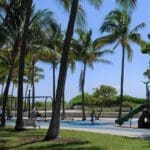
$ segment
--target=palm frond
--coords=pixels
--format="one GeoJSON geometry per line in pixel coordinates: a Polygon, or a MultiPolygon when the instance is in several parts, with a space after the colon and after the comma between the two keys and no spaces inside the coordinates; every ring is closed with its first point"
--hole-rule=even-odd
{"type": "Polygon", "coordinates": [[[132,29],[130,33],[132,33],[136,32],[140,29],[142,29],[147,25],[144,23],[142,23],[138,25],[132,29]]]}
{"type": "Polygon", "coordinates": [[[140,44],[141,39],[141,35],[138,33],[131,33],[133,34],[129,34],[129,39],[133,42],[139,44],[140,44]]]}
{"type": "Polygon", "coordinates": [[[137,0],[117,0],[115,1],[124,7],[126,8],[130,7],[128,8],[134,8],[136,6],[137,0]]]}
{"type": "Polygon", "coordinates": [[[82,6],[80,5],[79,4],[78,8],[76,20],[76,24],[78,28],[79,26],[79,28],[84,29],[87,22],[86,14],[82,6]]]}
{"type": "Polygon", "coordinates": [[[133,51],[130,45],[128,44],[130,43],[126,43],[125,48],[126,46],[127,56],[128,60],[131,61],[132,61],[133,51]]]}
{"type": "Polygon", "coordinates": [[[110,34],[108,35],[107,35],[103,37],[101,37],[97,39],[93,42],[94,47],[96,48],[100,48],[107,44],[111,44],[115,42],[118,37],[118,35],[114,34],[110,34]]]}
{"type": "Polygon", "coordinates": [[[97,57],[96,62],[106,64],[111,64],[112,62],[108,60],[99,58],[98,59],[97,57]]]}
{"type": "Polygon", "coordinates": [[[103,2],[103,0],[88,0],[90,4],[94,6],[94,7],[98,9],[102,4],[103,2]]]}

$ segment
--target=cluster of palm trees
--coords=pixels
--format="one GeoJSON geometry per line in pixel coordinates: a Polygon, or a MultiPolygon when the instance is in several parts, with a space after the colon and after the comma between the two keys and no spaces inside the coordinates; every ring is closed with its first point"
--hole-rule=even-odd
{"type": "MultiPolygon", "coordinates": [[[[1,0],[0,3],[0,61],[1,71],[0,80],[0,84],[5,86],[4,90],[2,90],[2,109],[1,126],[5,127],[5,115],[6,105],[8,101],[8,93],[11,82],[17,84],[18,89],[17,112],[17,117],[15,129],[18,131],[23,130],[23,84],[26,83],[27,85],[31,84],[32,88],[32,108],[34,108],[35,87],[34,83],[43,78],[43,70],[35,64],[40,61],[52,64],[53,82],[53,99],[51,123],[44,139],[53,139],[57,138],[59,134],[61,102],[63,98],[68,66],[72,66],[73,69],[76,61],[80,61],[83,65],[80,77],[80,90],[82,93],[82,120],[86,119],[84,104],[84,90],[86,70],[87,66],[93,67],[93,62],[111,63],[110,61],[102,58],[106,54],[112,53],[115,48],[120,44],[122,47],[122,57],[121,76],[120,105],[119,118],[121,117],[123,93],[124,71],[125,52],[127,51],[128,59],[132,59],[132,49],[130,45],[130,41],[142,45],[144,43],[138,31],[146,25],[143,23],[137,25],[134,29],[130,30],[130,26],[131,20],[130,16],[131,8],[134,8],[136,4],[136,0],[116,0],[120,7],[121,8],[110,12],[105,18],[104,22],[99,31],[109,33],[105,36],[92,40],[92,30],[87,31],[80,28],[74,30],[76,22],[80,24],[85,22],[84,17],[85,13],[81,4],[80,5],[80,0],[60,0],[60,2],[70,13],[67,29],[65,33],[61,31],[61,28],[54,18],[52,12],[47,10],[39,10],[35,13],[35,8],[32,0],[1,0]],[[55,72],[57,64],[60,64],[60,69],[58,78],[57,89],[55,83],[55,72]],[[110,50],[102,50],[102,47],[107,44],[114,44],[114,47],[110,50]],[[73,38],[74,31],[77,33],[77,37],[73,38]]],[[[88,2],[98,8],[102,5],[102,0],[88,0],[88,2]]]]}

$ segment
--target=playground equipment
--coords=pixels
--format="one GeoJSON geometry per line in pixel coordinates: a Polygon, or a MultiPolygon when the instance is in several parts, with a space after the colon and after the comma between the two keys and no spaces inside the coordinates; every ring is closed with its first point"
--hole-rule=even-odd
{"type": "Polygon", "coordinates": [[[140,105],[137,107],[133,109],[128,113],[122,117],[116,120],[115,123],[120,124],[118,125],[122,125],[124,122],[129,120],[129,118],[131,118],[136,114],[142,111],[143,111],[141,116],[139,117],[138,124],[138,128],[146,128],[150,129],[150,87],[149,85],[150,81],[146,82],[145,81],[146,89],[146,97],[147,99],[145,103],[140,105]]]}
{"type": "MultiPolygon", "coordinates": [[[[145,103],[140,105],[132,110],[127,114],[115,121],[117,124],[122,125],[124,122],[130,120],[128,119],[133,117],[133,116],[141,111],[143,111],[141,116],[139,118],[138,123],[138,127],[141,128],[149,128],[150,130],[150,85],[149,87],[150,79],[150,59],[149,62],[149,68],[145,71],[143,75],[149,80],[145,82],[144,82],[146,86],[146,97],[147,99],[145,103]]],[[[142,53],[144,54],[148,54],[150,57],[150,44],[149,42],[145,42],[144,44],[143,42],[142,49],[142,53]]],[[[150,34],[148,34],[148,38],[150,39],[150,34]]]]}
{"type": "Polygon", "coordinates": [[[145,109],[147,105],[146,104],[142,104],[137,107],[133,109],[128,113],[119,119],[114,122],[118,124],[121,125],[126,121],[127,121],[131,118],[136,114],[141,111],[145,109]]]}

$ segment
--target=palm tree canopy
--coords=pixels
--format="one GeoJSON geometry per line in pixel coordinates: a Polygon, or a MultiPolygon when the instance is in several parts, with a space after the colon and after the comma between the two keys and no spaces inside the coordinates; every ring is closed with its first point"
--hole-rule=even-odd
{"type": "Polygon", "coordinates": [[[80,30],[82,29],[77,29],[77,33],[79,37],[79,39],[78,40],[74,40],[72,46],[73,44],[73,50],[77,56],[76,58],[80,61],[86,61],[87,64],[92,67],[93,61],[96,62],[109,63],[109,61],[108,60],[104,60],[102,57],[107,54],[111,54],[113,52],[109,50],[98,50],[100,49],[96,47],[95,43],[96,42],[92,40],[92,30],[86,31],[80,30]]]}
{"type": "Polygon", "coordinates": [[[137,0],[117,0],[115,1],[124,7],[125,8],[129,8],[127,7],[131,8],[134,8],[136,6],[137,0]]]}
{"type": "MultiPolygon", "coordinates": [[[[79,3],[78,8],[76,20],[76,25],[79,27],[83,29],[83,27],[84,29],[87,21],[86,18],[86,13],[81,3],[79,3]]],[[[64,8],[66,10],[69,12],[71,8],[72,0],[57,0],[59,3],[60,1],[60,3],[64,8]]],[[[103,1],[104,0],[85,0],[89,2],[87,3],[89,3],[97,9],[99,9],[99,8],[101,5],[103,1]]]]}
{"type": "Polygon", "coordinates": [[[107,32],[108,34],[108,35],[98,38],[94,43],[97,48],[101,48],[103,46],[107,44],[110,44],[115,43],[114,48],[112,49],[114,49],[120,44],[124,46],[125,46],[128,56],[129,61],[132,57],[132,49],[130,45],[130,42],[132,42],[140,45],[142,41],[140,34],[138,31],[144,27],[145,27],[145,23],[142,23],[138,25],[131,30],[129,30],[130,25],[131,23],[131,19],[127,12],[126,11],[122,11],[117,9],[118,10],[111,11],[106,17],[103,24],[102,25],[100,29],[101,32],[107,32]]]}

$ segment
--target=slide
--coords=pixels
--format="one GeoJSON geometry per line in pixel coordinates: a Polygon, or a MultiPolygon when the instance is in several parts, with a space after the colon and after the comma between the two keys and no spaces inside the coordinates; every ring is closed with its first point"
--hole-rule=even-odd
{"type": "Polygon", "coordinates": [[[120,125],[122,125],[124,122],[129,120],[129,118],[131,118],[136,114],[141,111],[146,107],[147,107],[147,104],[142,104],[137,107],[131,110],[130,112],[119,119],[118,119],[114,122],[120,125]]]}

